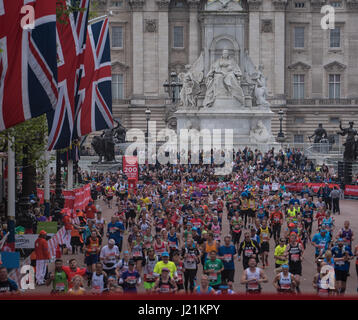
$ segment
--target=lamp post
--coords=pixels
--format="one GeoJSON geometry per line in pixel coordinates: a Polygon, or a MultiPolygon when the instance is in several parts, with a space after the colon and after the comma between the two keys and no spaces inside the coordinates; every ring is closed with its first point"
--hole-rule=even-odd
{"type": "Polygon", "coordinates": [[[280,130],[277,136],[277,141],[279,142],[283,142],[285,138],[284,134],[282,130],[282,126],[283,118],[284,113],[282,109],[280,109],[278,113],[279,117],[280,125],[280,130]]]}
{"type": "Polygon", "coordinates": [[[61,166],[61,154],[60,150],[57,150],[56,153],[56,180],[55,195],[55,199],[61,209],[63,208],[64,202],[64,201],[62,193],[62,185],[61,166]]]}
{"type": "Polygon", "coordinates": [[[165,92],[171,97],[172,101],[172,103],[175,103],[177,99],[176,94],[175,94],[178,87],[179,91],[183,85],[182,84],[177,78],[177,76],[176,72],[171,72],[169,81],[167,80],[166,79],[163,85],[165,92]]]}
{"type": "MultiPolygon", "coordinates": [[[[146,139],[145,144],[146,142],[146,148],[145,146],[147,157],[149,157],[148,152],[149,133],[149,123],[151,116],[151,111],[148,106],[145,112],[146,122],[146,139]]],[[[149,159],[148,160],[149,162],[149,159]]]]}

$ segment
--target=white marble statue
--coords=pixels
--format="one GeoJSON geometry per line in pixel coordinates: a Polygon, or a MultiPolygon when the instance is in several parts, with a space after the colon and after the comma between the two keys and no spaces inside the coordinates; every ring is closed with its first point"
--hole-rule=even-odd
{"type": "Polygon", "coordinates": [[[269,102],[266,100],[267,94],[266,79],[263,73],[263,66],[261,65],[260,64],[254,75],[253,79],[255,83],[255,87],[254,92],[256,100],[256,105],[259,106],[269,106],[269,102]]]}
{"type": "Polygon", "coordinates": [[[234,60],[235,59],[230,58],[228,50],[224,49],[220,58],[212,64],[211,68],[207,76],[206,81],[206,85],[207,89],[205,97],[203,104],[203,107],[207,108],[212,107],[214,103],[217,98],[234,98],[238,101],[240,105],[244,105],[244,94],[240,84],[242,73],[238,65],[234,60]]]}
{"type": "Polygon", "coordinates": [[[256,127],[250,130],[250,137],[251,143],[261,143],[263,144],[269,142],[271,136],[267,129],[263,123],[262,120],[258,120],[256,127]]]}
{"type": "Polygon", "coordinates": [[[204,68],[203,63],[203,54],[201,54],[198,59],[194,62],[192,66],[190,65],[186,65],[186,73],[180,73],[178,76],[183,85],[183,86],[180,92],[180,106],[187,109],[197,108],[197,98],[200,92],[200,84],[203,80],[204,75],[203,70],[204,68]]]}
{"type": "Polygon", "coordinates": [[[208,0],[206,5],[205,8],[206,11],[242,11],[243,9],[241,5],[241,0],[208,0]]]}

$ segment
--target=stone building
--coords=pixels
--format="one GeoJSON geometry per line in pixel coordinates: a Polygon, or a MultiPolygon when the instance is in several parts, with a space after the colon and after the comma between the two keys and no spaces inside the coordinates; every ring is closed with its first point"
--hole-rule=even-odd
{"type": "MultiPolygon", "coordinates": [[[[99,0],[98,14],[108,14],[110,18],[111,44],[112,48],[113,106],[114,117],[121,119],[125,127],[146,129],[145,110],[148,106],[151,111],[151,120],[157,120],[157,129],[175,125],[175,119],[171,118],[175,106],[164,89],[163,84],[174,70],[177,74],[197,59],[201,52],[206,50],[209,56],[216,56],[218,50],[227,47],[239,58],[246,49],[255,65],[263,65],[268,85],[268,94],[273,112],[284,111],[283,128],[287,142],[308,142],[308,137],[321,122],[329,134],[335,134],[341,120],[346,127],[348,121],[355,120],[358,126],[358,0],[209,0],[209,2],[220,1],[221,5],[231,2],[237,2],[243,9],[239,11],[211,12],[209,16],[205,9],[207,0],[99,0]],[[320,9],[325,5],[333,6],[335,14],[335,28],[326,30],[322,28],[321,21],[324,16],[320,9]],[[235,40],[233,34],[233,25],[243,27],[243,39],[235,40]],[[207,38],[213,39],[209,44],[207,38]]],[[[277,135],[279,123],[277,114],[272,123],[273,134],[277,135]]]]}

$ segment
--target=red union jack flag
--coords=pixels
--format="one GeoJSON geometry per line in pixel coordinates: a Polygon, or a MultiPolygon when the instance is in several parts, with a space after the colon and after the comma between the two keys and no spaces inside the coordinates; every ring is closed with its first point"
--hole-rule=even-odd
{"type": "Polygon", "coordinates": [[[0,0],[0,131],[43,114],[56,107],[58,97],[57,84],[56,39],[56,1],[40,0],[0,0]],[[35,14],[34,29],[24,29],[20,26],[22,21],[29,22],[25,15],[29,12],[21,13],[21,9],[25,6],[31,6],[35,14]]]}
{"type": "MultiPolygon", "coordinates": [[[[58,68],[58,87],[59,89],[58,102],[55,110],[47,114],[49,126],[49,136],[48,149],[53,150],[62,149],[70,146],[73,136],[75,116],[76,111],[75,104],[79,81],[79,73],[82,68],[84,47],[85,43],[89,4],[90,0],[83,0],[77,1],[73,0],[71,4],[78,4],[79,10],[65,18],[65,22],[57,23],[57,46],[58,68]]],[[[67,4],[65,0],[60,0],[61,4],[64,8],[67,4]]]]}
{"type": "Polygon", "coordinates": [[[80,81],[79,100],[79,104],[76,122],[77,136],[83,136],[92,132],[110,128],[113,128],[112,106],[111,73],[111,64],[109,34],[109,22],[107,17],[103,20],[92,24],[88,26],[85,55],[84,53],[84,74],[80,81]]]}

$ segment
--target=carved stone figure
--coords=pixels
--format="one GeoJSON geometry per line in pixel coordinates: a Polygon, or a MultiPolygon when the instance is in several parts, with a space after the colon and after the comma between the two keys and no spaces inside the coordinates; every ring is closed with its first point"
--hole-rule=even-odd
{"type": "Polygon", "coordinates": [[[343,136],[347,135],[346,141],[343,145],[345,146],[345,150],[343,155],[344,159],[344,161],[350,161],[348,162],[354,161],[357,159],[358,147],[358,143],[355,139],[355,136],[358,135],[357,131],[353,128],[354,124],[355,123],[351,121],[348,128],[344,128],[342,127],[342,123],[340,121],[340,130],[342,130],[336,133],[343,136]]]}
{"type": "Polygon", "coordinates": [[[259,65],[253,77],[253,79],[255,83],[255,87],[254,92],[256,100],[256,105],[261,106],[268,106],[269,104],[267,100],[266,101],[267,94],[266,79],[263,73],[263,66],[259,65]]]}
{"type": "Polygon", "coordinates": [[[206,5],[205,11],[242,11],[243,9],[241,5],[241,0],[209,0],[206,5]]]}
{"type": "Polygon", "coordinates": [[[152,33],[157,31],[157,20],[153,19],[146,19],[145,22],[145,32],[149,32],[152,33]]]}
{"type": "Polygon", "coordinates": [[[203,71],[204,67],[203,54],[201,54],[198,59],[194,62],[192,66],[190,65],[186,65],[186,73],[180,73],[178,76],[183,85],[183,86],[180,92],[180,106],[184,108],[197,108],[197,98],[201,91],[200,86],[203,80],[204,75],[203,71]]]}
{"type": "Polygon", "coordinates": [[[250,139],[252,143],[262,143],[262,144],[266,143],[270,140],[271,136],[267,129],[263,123],[260,119],[257,123],[256,127],[250,130],[250,139]]]}
{"type": "Polygon", "coordinates": [[[196,98],[194,95],[194,88],[195,84],[189,72],[188,72],[184,74],[180,74],[179,77],[182,82],[183,86],[180,92],[180,96],[181,106],[185,108],[192,108],[196,107],[197,103],[196,102],[196,98]]]}
{"type": "Polygon", "coordinates": [[[217,98],[227,98],[231,97],[236,99],[240,105],[244,105],[244,94],[240,84],[242,73],[237,63],[233,59],[229,57],[229,53],[227,49],[224,49],[220,58],[212,64],[211,68],[207,76],[206,81],[206,85],[207,89],[203,105],[206,109],[212,107],[214,103],[217,98]]]}

